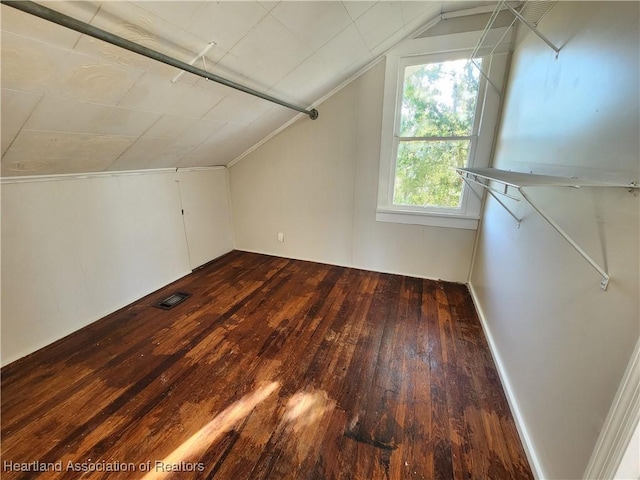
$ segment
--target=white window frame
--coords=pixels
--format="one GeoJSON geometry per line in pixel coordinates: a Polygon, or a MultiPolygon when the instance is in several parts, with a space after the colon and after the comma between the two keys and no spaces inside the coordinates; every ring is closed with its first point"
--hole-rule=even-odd
{"type": "MultiPolygon", "coordinates": [[[[380,167],[376,221],[471,229],[477,229],[481,211],[481,192],[473,192],[467,184],[463,184],[461,207],[455,208],[394,205],[393,200],[397,152],[399,141],[398,134],[403,94],[405,66],[469,58],[478,39],[479,32],[463,33],[416,39],[408,41],[387,55],[386,62],[380,156],[380,167]]],[[[495,51],[493,56],[483,57],[476,114],[469,151],[468,167],[484,167],[489,166],[500,103],[500,96],[495,88],[502,89],[507,53],[495,51]],[[486,81],[485,75],[492,81],[486,81]]]]}

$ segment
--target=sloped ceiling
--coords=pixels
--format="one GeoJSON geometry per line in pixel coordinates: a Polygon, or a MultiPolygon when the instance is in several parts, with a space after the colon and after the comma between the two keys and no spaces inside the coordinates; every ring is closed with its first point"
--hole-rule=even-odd
{"type": "MultiPolygon", "coordinates": [[[[78,173],[157,168],[226,165],[296,116],[296,112],[187,73],[175,81],[178,70],[3,5],[1,9],[2,37],[2,139],[2,177],[13,176],[78,173]]],[[[450,11],[493,2],[393,2],[341,1],[269,2],[232,1],[38,2],[70,16],[189,63],[211,42],[215,44],[196,66],[303,107],[308,107],[442,11],[450,11]]]]}

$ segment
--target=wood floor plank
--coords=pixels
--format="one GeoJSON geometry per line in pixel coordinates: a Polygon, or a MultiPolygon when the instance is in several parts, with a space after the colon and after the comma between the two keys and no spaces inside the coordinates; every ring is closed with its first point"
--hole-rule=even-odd
{"type": "Polygon", "coordinates": [[[395,417],[398,427],[398,437],[397,448],[390,457],[388,478],[417,478],[419,468],[414,464],[412,469],[413,461],[410,457],[410,449],[415,437],[411,435],[415,421],[412,415],[412,409],[414,389],[413,374],[416,368],[416,359],[418,349],[415,326],[421,316],[422,290],[422,282],[418,279],[406,277],[403,280],[403,287],[401,291],[398,313],[398,322],[402,327],[398,335],[397,346],[394,356],[398,376],[393,383],[397,391],[394,407],[395,417]]]}
{"type": "Polygon", "coordinates": [[[430,333],[429,340],[431,348],[430,355],[431,417],[432,421],[429,436],[432,443],[433,459],[432,479],[453,479],[454,472],[453,465],[452,439],[450,429],[448,411],[447,385],[446,385],[448,353],[446,348],[447,330],[443,316],[446,312],[439,301],[439,293],[442,286],[439,281],[433,288],[433,301],[432,308],[435,309],[435,314],[429,325],[430,333]]]}
{"type": "Polygon", "coordinates": [[[400,278],[388,275],[381,275],[374,293],[367,317],[367,325],[363,336],[356,347],[356,354],[360,360],[350,368],[347,377],[348,386],[339,402],[343,407],[347,415],[348,422],[339,441],[339,464],[350,465],[348,469],[338,467],[337,478],[365,480],[374,478],[374,469],[380,457],[380,447],[373,435],[373,424],[375,417],[368,406],[377,400],[372,398],[372,391],[379,362],[380,352],[384,350],[384,337],[389,317],[395,314],[400,278]]]}
{"type": "Polygon", "coordinates": [[[533,478],[470,296],[465,286],[234,251],[181,279],[39,351],[2,369],[2,478],[91,479],[250,479],[353,480],[533,478]],[[168,312],[151,305],[178,290],[191,292],[189,299],[168,312]],[[128,471],[103,471],[129,464],[128,471]]]}

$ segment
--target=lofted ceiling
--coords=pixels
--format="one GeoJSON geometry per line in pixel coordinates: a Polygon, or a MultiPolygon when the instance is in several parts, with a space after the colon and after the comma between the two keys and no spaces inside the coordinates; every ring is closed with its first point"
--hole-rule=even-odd
{"type": "MultiPolygon", "coordinates": [[[[2,40],[1,171],[3,177],[163,168],[226,165],[297,116],[296,112],[185,72],[176,81],[177,69],[3,5],[1,9],[2,40]]],[[[495,2],[446,2],[418,1],[390,2],[346,1],[261,2],[251,1],[151,1],[129,2],[56,1],[38,3],[135,42],[201,68],[305,108],[311,106],[378,57],[441,13],[495,2]],[[214,44],[202,59],[197,57],[209,43],[214,44]]]]}

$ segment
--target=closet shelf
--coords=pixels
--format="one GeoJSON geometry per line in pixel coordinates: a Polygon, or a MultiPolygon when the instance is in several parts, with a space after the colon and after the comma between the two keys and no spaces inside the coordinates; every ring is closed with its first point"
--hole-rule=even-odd
{"type": "Polygon", "coordinates": [[[635,189],[640,188],[636,182],[632,182],[628,184],[606,182],[581,179],[570,177],[566,177],[545,175],[507,171],[493,168],[457,168],[458,173],[467,177],[476,177],[497,182],[515,188],[538,186],[562,186],[579,188],[580,187],[611,187],[635,189]]]}
{"type": "Polygon", "coordinates": [[[634,192],[640,188],[637,181],[626,184],[587,180],[568,177],[542,175],[509,171],[491,168],[457,168],[456,171],[463,181],[468,184],[473,192],[478,193],[471,187],[472,183],[485,189],[516,221],[519,228],[521,221],[498,196],[508,197],[516,201],[523,199],[535,210],[602,276],[600,285],[602,290],[606,290],[610,279],[609,274],[584,251],[562,228],[530,198],[524,189],[530,187],[569,187],[573,188],[588,187],[626,188],[630,192],[634,192]],[[499,185],[495,188],[490,182],[499,185]]]}

